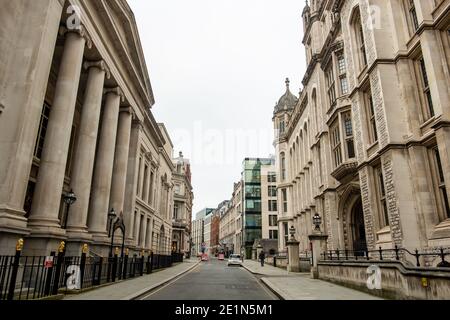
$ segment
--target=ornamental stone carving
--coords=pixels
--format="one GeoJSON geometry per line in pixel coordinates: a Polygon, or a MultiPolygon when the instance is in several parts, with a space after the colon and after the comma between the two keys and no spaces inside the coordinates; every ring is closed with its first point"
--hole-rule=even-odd
{"type": "Polygon", "coordinates": [[[104,60],[101,60],[97,61],[88,61],[84,62],[83,66],[85,70],[88,70],[90,68],[95,67],[105,72],[106,74],[106,78],[109,79],[111,78],[111,73],[109,68],[104,60]]]}
{"type": "Polygon", "coordinates": [[[93,45],[92,40],[88,33],[86,29],[83,25],[82,25],[77,28],[70,29],[64,26],[61,26],[59,30],[59,34],[62,36],[64,36],[68,33],[76,33],[80,36],[85,39],[86,43],[86,46],[90,49],[91,49],[93,45]]]}

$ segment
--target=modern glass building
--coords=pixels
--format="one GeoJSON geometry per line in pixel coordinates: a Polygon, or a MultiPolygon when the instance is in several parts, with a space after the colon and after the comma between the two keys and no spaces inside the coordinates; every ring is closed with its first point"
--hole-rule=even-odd
{"type": "Polygon", "coordinates": [[[243,225],[243,241],[245,252],[246,259],[251,259],[254,241],[262,238],[262,210],[261,177],[261,168],[265,166],[270,166],[274,164],[274,159],[270,158],[246,158],[243,162],[243,171],[242,175],[243,185],[243,217],[242,221],[243,225]]]}

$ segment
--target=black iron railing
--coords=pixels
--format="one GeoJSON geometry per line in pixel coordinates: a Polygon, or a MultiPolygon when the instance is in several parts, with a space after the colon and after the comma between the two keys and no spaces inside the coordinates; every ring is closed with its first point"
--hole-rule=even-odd
{"type": "Polygon", "coordinates": [[[387,260],[387,261],[414,260],[417,267],[422,267],[421,260],[426,260],[427,258],[434,257],[440,259],[440,262],[435,266],[440,267],[450,267],[450,262],[446,261],[446,257],[450,255],[449,249],[439,248],[430,249],[430,251],[425,252],[421,252],[417,249],[412,252],[405,248],[400,248],[396,246],[392,249],[383,249],[380,247],[376,250],[329,250],[322,253],[321,258],[328,261],[341,260],[345,261],[356,260],[376,260],[380,261],[387,260]]]}
{"type": "Polygon", "coordinates": [[[50,256],[22,256],[19,249],[14,256],[0,256],[0,300],[22,300],[37,299],[62,293],[67,293],[73,290],[78,291],[107,283],[141,276],[149,274],[158,269],[170,267],[174,263],[183,262],[183,254],[175,253],[171,255],[150,254],[146,256],[131,256],[125,255],[121,258],[117,255],[108,258],[98,257],[88,257],[85,252],[80,256],[65,256],[64,251],[57,254],[52,252],[50,256]]]}

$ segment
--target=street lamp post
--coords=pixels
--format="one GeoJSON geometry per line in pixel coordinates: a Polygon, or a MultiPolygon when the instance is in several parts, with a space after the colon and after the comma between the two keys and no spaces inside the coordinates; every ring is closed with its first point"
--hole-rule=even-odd
{"type": "Polygon", "coordinates": [[[320,231],[320,227],[321,225],[322,219],[318,213],[316,213],[313,217],[313,222],[315,229],[313,230],[317,231],[320,231]]]}
{"type": "Polygon", "coordinates": [[[65,195],[64,196],[64,201],[66,204],[66,211],[65,218],[64,222],[63,229],[66,229],[67,228],[67,224],[69,213],[70,206],[74,204],[76,202],[77,198],[72,189],[71,188],[70,192],[65,195]]]}
{"type": "MultiPolygon", "coordinates": [[[[117,216],[115,211],[113,207],[108,214],[108,218],[110,223],[109,228],[109,237],[113,237],[112,236],[113,229],[114,219],[117,219],[117,216]]],[[[112,258],[113,250],[113,243],[111,243],[110,250],[110,255],[112,258]]]]}
{"type": "Polygon", "coordinates": [[[292,226],[289,228],[289,232],[291,236],[291,240],[295,240],[295,233],[296,231],[294,226],[292,226]]]}

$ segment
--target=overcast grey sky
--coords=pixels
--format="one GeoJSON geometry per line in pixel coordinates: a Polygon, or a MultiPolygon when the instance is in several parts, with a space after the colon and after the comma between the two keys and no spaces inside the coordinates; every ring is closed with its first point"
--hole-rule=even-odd
{"type": "Polygon", "coordinates": [[[153,112],[158,122],[164,122],[173,140],[175,154],[182,150],[186,158],[191,158],[194,193],[194,214],[205,207],[215,207],[223,200],[230,199],[233,189],[233,183],[240,179],[243,158],[248,157],[265,157],[274,152],[272,144],[273,136],[272,117],[274,104],[285,91],[285,78],[289,77],[291,81],[291,90],[297,97],[305,67],[304,49],[301,43],[302,34],[301,13],[304,4],[303,0],[150,0],[128,0],[135,14],[156,101],[153,112]]]}

